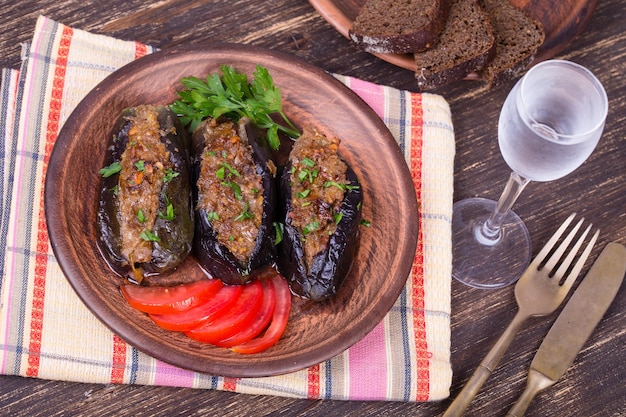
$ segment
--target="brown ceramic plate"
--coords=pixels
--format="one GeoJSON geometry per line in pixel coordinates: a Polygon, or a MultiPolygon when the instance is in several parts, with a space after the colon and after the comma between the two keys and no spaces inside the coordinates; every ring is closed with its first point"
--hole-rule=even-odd
{"type": "MultiPolygon", "coordinates": [[[[538,0],[511,0],[511,3],[525,10],[529,15],[542,23],[546,34],[546,38],[543,44],[539,49],[534,62],[538,62],[551,58],[566,47],[581,30],[585,27],[595,8],[598,0],[562,0],[558,1],[538,0]]],[[[345,37],[349,39],[348,32],[366,0],[309,0],[310,4],[317,10],[320,15],[345,37]]],[[[406,54],[373,54],[376,56],[394,65],[413,71],[415,66],[412,55],[406,54]]]]}
{"type": "MultiPolygon", "coordinates": [[[[327,73],[293,57],[242,45],[213,45],[203,49],[175,49],[158,52],[130,63],[105,79],[80,103],[62,128],[51,156],[45,187],[45,202],[47,209],[47,223],[53,250],[64,273],[78,295],[97,317],[127,342],[148,354],[177,366],[210,374],[237,377],[269,376],[298,370],[314,365],[342,352],[361,339],[377,325],[392,306],[402,290],[411,267],[417,243],[417,201],[409,171],[399,148],[388,129],[371,109],[351,91],[327,73]],[[287,330],[278,344],[262,353],[251,355],[239,355],[229,350],[195,342],[179,333],[161,330],[145,315],[129,307],[118,290],[120,279],[107,266],[96,246],[96,210],[100,177],[97,171],[102,167],[106,144],[114,122],[123,108],[144,103],[167,104],[177,98],[181,78],[191,75],[202,77],[217,71],[221,63],[233,64],[238,70],[251,74],[257,63],[267,67],[282,90],[285,111],[297,125],[311,124],[326,134],[341,137],[340,155],[356,170],[364,190],[363,217],[371,222],[371,228],[362,227],[360,244],[353,268],[336,297],[329,301],[315,304],[295,298],[287,330]]],[[[175,273],[200,277],[202,273],[195,259],[190,256],[175,273]]]]}

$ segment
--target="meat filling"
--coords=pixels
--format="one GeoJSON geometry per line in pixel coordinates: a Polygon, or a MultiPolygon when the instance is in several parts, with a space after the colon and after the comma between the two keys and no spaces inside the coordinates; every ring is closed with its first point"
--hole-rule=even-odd
{"type": "Polygon", "coordinates": [[[306,129],[302,136],[296,141],[290,154],[291,168],[291,186],[292,210],[288,215],[292,225],[298,229],[302,238],[305,263],[308,270],[312,264],[315,256],[326,249],[331,235],[335,232],[338,223],[341,217],[340,208],[348,182],[346,178],[347,167],[337,153],[340,141],[338,138],[329,138],[313,130],[306,129]]]}
{"type": "Polygon", "coordinates": [[[122,255],[127,259],[132,267],[137,263],[146,263],[152,260],[152,244],[159,239],[152,232],[159,211],[159,199],[166,171],[171,170],[170,155],[165,146],[160,139],[166,132],[159,131],[158,113],[150,106],[138,106],[135,116],[131,118],[132,123],[128,133],[129,141],[121,157],[121,168],[118,185],[119,217],[122,255]]]}
{"type": "Polygon", "coordinates": [[[205,147],[202,155],[199,178],[197,182],[198,194],[198,210],[204,209],[219,243],[228,249],[244,267],[247,264],[254,250],[261,225],[263,213],[263,188],[261,175],[257,173],[251,146],[238,135],[233,123],[228,121],[219,123],[211,119],[202,126],[205,147]]]}

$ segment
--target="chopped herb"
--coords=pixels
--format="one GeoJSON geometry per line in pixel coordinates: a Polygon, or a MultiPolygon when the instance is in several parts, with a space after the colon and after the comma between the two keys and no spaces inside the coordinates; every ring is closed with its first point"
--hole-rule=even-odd
{"type": "Polygon", "coordinates": [[[136,162],[135,163],[134,165],[139,172],[143,172],[145,168],[145,161],[141,160],[140,160],[136,162]]]}
{"type": "Polygon", "coordinates": [[[224,162],[221,163],[223,169],[224,168],[228,169],[229,173],[229,176],[241,177],[240,173],[234,168],[229,164],[225,162],[224,162]]]}
{"type": "Polygon", "coordinates": [[[309,183],[313,183],[314,179],[318,177],[319,171],[318,169],[311,170],[307,169],[303,169],[298,172],[298,179],[299,179],[301,183],[308,179],[309,183]]]}
{"type": "Polygon", "coordinates": [[[230,187],[233,191],[237,200],[242,200],[242,194],[240,186],[236,183],[232,181],[225,181],[221,183],[221,184],[225,186],[230,187]]]}
{"type": "Polygon", "coordinates": [[[235,221],[241,221],[251,219],[255,216],[249,211],[249,203],[245,202],[244,210],[239,215],[234,218],[235,221]]]}
{"type": "Polygon", "coordinates": [[[110,191],[112,191],[115,196],[117,196],[119,192],[119,185],[117,184],[111,188],[110,191]]]}
{"type": "Polygon", "coordinates": [[[168,183],[180,175],[179,173],[170,168],[168,168],[167,170],[166,168],[165,174],[163,180],[166,183],[168,183]]]}
{"type": "Polygon", "coordinates": [[[219,220],[219,216],[217,212],[211,211],[213,212],[207,212],[206,216],[208,221],[214,221],[219,220]]]}
{"type": "Polygon", "coordinates": [[[145,215],[141,209],[137,212],[136,216],[137,220],[141,223],[145,223],[147,221],[147,217],[146,219],[145,215]]]}
{"type": "Polygon", "coordinates": [[[310,189],[306,189],[302,191],[297,193],[297,197],[302,198],[302,199],[307,197],[310,193],[311,191],[310,189]]]}
{"type": "Polygon", "coordinates": [[[274,245],[278,245],[283,239],[284,230],[284,226],[282,223],[278,222],[273,222],[273,226],[275,231],[275,234],[274,245]]]}
{"type": "Polygon", "coordinates": [[[314,221],[310,223],[303,227],[302,231],[304,235],[307,235],[312,232],[318,229],[319,227],[319,223],[316,221],[314,221]]]}
{"type": "Polygon", "coordinates": [[[218,178],[218,179],[223,180],[225,179],[225,169],[222,165],[222,167],[218,168],[215,173],[218,178]]]}
{"type": "Polygon", "coordinates": [[[355,190],[359,188],[359,186],[356,186],[348,184],[344,184],[333,181],[327,181],[324,183],[324,187],[327,188],[333,186],[337,187],[338,188],[343,191],[349,190],[355,190]]]}
{"type": "Polygon", "coordinates": [[[110,165],[99,170],[99,175],[100,173],[103,177],[107,178],[121,171],[121,164],[117,161],[110,164],[110,165]]]}
{"type": "Polygon", "coordinates": [[[338,212],[333,215],[333,217],[335,224],[339,224],[339,223],[343,217],[343,212],[338,212]]]}
{"type": "Polygon", "coordinates": [[[141,232],[140,236],[144,241],[155,242],[160,242],[160,241],[159,237],[154,234],[154,233],[147,229],[145,229],[141,232]]]}
{"type": "Polygon", "coordinates": [[[262,129],[267,129],[267,142],[274,150],[280,147],[279,131],[293,138],[298,138],[301,134],[283,112],[280,88],[276,87],[271,76],[266,68],[258,65],[253,73],[253,81],[249,83],[246,74],[239,72],[229,65],[220,65],[221,77],[218,73],[209,74],[205,80],[192,76],[181,79],[181,82],[186,89],[178,93],[179,98],[169,107],[180,116],[182,123],[192,131],[205,119],[209,117],[216,119],[223,115],[236,122],[242,117],[247,117],[257,126],[262,129]],[[286,126],[275,122],[271,114],[279,114],[286,126]]]}
{"type": "Polygon", "coordinates": [[[311,203],[310,201],[304,201],[306,202],[302,202],[300,206],[302,207],[306,207],[312,204],[311,203]]]}
{"type": "Polygon", "coordinates": [[[311,168],[315,166],[315,161],[314,161],[311,159],[306,157],[302,159],[301,163],[305,166],[311,168]]]}
{"type": "Polygon", "coordinates": [[[165,220],[170,221],[171,221],[175,219],[175,215],[173,205],[170,203],[168,203],[166,209],[166,213],[164,214],[160,212],[159,213],[159,217],[165,220]]]}
{"type": "Polygon", "coordinates": [[[371,226],[371,222],[367,220],[363,219],[360,222],[360,224],[366,227],[370,227],[371,226]]]}

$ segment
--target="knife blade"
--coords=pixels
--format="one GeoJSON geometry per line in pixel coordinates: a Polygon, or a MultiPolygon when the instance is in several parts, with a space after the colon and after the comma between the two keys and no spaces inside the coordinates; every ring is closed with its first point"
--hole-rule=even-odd
{"type": "Polygon", "coordinates": [[[601,253],[554,323],[543,341],[530,366],[526,388],[518,400],[506,415],[513,417],[521,417],[536,394],[557,382],[570,366],[618,293],[626,272],[626,246],[613,242],[607,245],[601,253]]]}

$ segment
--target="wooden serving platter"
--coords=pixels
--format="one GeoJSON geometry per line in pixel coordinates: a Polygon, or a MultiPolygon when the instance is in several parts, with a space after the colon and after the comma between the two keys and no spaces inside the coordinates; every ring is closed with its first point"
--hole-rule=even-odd
{"type": "MultiPolygon", "coordinates": [[[[544,43],[539,49],[534,61],[535,63],[551,58],[564,49],[586,25],[596,6],[598,0],[563,0],[556,2],[545,0],[509,0],[512,4],[523,9],[529,15],[542,23],[546,36],[544,43]]],[[[366,0],[309,0],[310,3],[326,21],[345,37],[349,39],[348,32],[352,24],[366,0]]],[[[411,54],[372,54],[383,60],[400,67],[410,70],[414,70],[414,62],[411,54]]]]}

